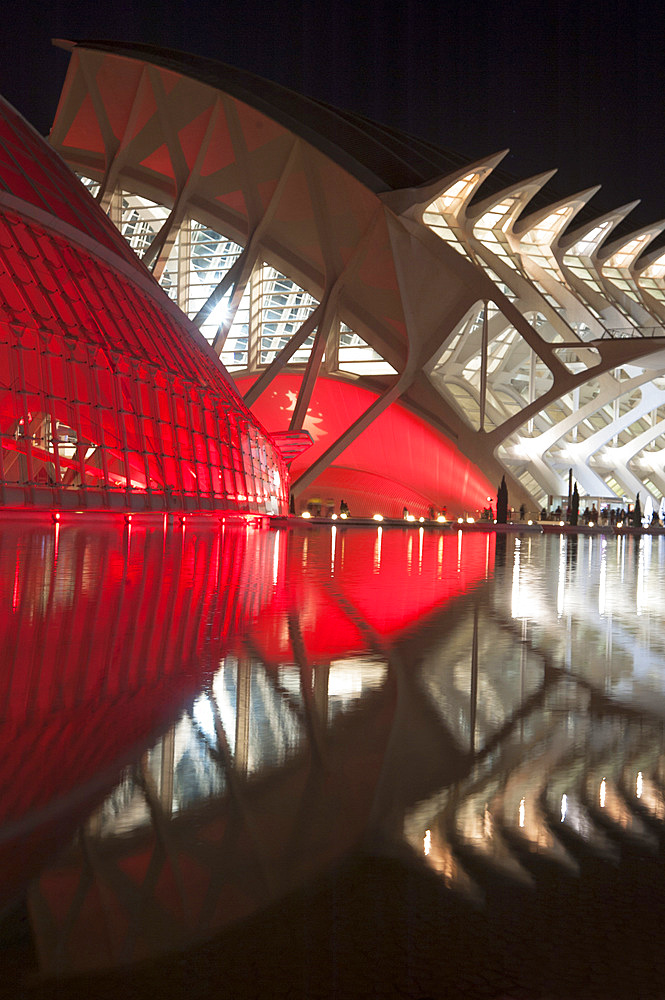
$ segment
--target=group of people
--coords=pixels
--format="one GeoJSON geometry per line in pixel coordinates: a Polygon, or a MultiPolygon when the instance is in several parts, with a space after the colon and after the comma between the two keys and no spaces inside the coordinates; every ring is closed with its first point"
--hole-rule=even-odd
{"type": "MultiPolygon", "coordinates": [[[[630,509],[615,508],[607,506],[598,510],[595,504],[590,507],[586,507],[579,513],[578,523],[586,525],[604,525],[614,526],[632,522],[633,514],[630,509]]],[[[566,507],[565,512],[559,504],[554,511],[548,511],[543,507],[540,513],[540,521],[570,521],[571,513],[570,507],[566,507]]],[[[661,524],[658,513],[654,512],[651,524],[661,524]]],[[[520,520],[524,520],[523,505],[520,509],[520,520]]]]}

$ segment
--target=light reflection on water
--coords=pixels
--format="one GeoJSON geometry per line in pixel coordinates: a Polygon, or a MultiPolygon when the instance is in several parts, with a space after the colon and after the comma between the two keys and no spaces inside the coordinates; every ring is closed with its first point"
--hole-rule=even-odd
{"type": "Polygon", "coordinates": [[[4,723],[0,857],[8,899],[28,880],[31,913],[44,971],[56,974],[133,960],[202,940],[313,877],[361,845],[407,846],[448,884],[482,900],[484,870],[498,870],[520,885],[534,879],[525,857],[538,852],[569,872],[577,870],[576,844],[615,859],[618,836],[654,849],[653,823],[665,817],[662,740],[664,651],[663,539],[494,535],[414,529],[305,528],[270,531],[227,525],[147,526],[138,519],[130,526],[14,526],[0,528],[0,573],[6,596],[2,619],[4,723]],[[62,849],[56,862],[49,860],[57,841],[62,849]]]}

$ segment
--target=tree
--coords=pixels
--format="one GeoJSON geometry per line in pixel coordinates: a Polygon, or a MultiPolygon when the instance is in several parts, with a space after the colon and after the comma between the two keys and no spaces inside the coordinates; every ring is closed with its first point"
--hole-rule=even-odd
{"type": "Polygon", "coordinates": [[[507,486],[505,482],[505,476],[502,476],[501,484],[499,485],[497,493],[497,523],[506,524],[508,515],[508,493],[507,486]]]}
{"type": "Polygon", "coordinates": [[[571,502],[570,523],[571,526],[577,526],[578,522],[580,499],[577,484],[576,482],[574,485],[571,502]]]}

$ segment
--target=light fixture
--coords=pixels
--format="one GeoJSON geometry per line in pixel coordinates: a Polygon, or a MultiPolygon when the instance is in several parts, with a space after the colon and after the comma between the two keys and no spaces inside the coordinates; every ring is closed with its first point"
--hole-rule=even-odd
{"type": "Polygon", "coordinates": [[[311,517],[311,513],[307,510],[302,512],[301,517],[304,519],[310,519],[311,517]]]}
{"type": "Polygon", "coordinates": [[[347,519],[347,516],[349,516],[345,513],[341,513],[340,516],[341,519],[347,519]]]}
{"type": "Polygon", "coordinates": [[[445,516],[441,515],[439,515],[436,520],[437,520],[438,523],[444,523],[447,521],[446,520],[445,516]]]}
{"type": "Polygon", "coordinates": [[[383,516],[381,514],[375,513],[373,516],[373,520],[378,521],[380,521],[379,522],[384,520],[383,516]]]}

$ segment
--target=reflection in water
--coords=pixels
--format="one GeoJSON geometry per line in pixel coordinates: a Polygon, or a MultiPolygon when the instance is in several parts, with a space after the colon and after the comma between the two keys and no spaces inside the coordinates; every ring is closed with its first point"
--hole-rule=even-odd
{"type": "Polygon", "coordinates": [[[605,857],[618,858],[619,844],[638,843],[640,850],[655,852],[659,846],[649,821],[662,820],[663,703],[665,622],[659,576],[663,554],[653,562],[653,539],[629,539],[630,559],[626,560],[626,539],[531,537],[512,540],[512,560],[498,557],[493,583],[478,596],[473,609],[442,636],[423,662],[419,677],[459,745],[467,745],[475,756],[468,772],[407,815],[406,834],[414,847],[426,826],[445,863],[430,849],[427,862],[444,871],[449,885],[493,866],[518,881],[532,878],[526,858],[538,854],[574,871],[582,845],[605,857]],[[644,803],[645,773],[650,775],[651,799],[644,803]],[[457,867],[449,865],[451,855],[458,859],[457,867]]]}
{"type": "Polygon", "coordinates": [[[3,623],[4,775],[0,840],[4,898],[11,899],[26,878],[40,874],[29,895],[43,969],[58,972],[128,960],[189,943],[262,906],[351,847],[365,831],[395,709],[390,650],[397,640],[445,602],[470,588],[489,571],[487,537],[470,538],[465,566],[459,567],[457,538],[436,549],[433,535],[421,541],[417,568],[409,557],[411,533],[391,533],[376,564],[376,532],[355,533],[350,560],[346,531],[268,531],[206,520],[150,525],[137,518],[125,524],[13,524],[0,533],[0,574],[11,594],[3,623]],[[73,839],[58,863],[42,868],[56,847],[73,839]]]}
{"type": "Polygon", "coordinates": [[[584,852],[616,860],[624,843],[655,852],[665,810],[663,745],[665,618],[658,578],[665,556],[659,540],[496,536],[480,532],[328,528],[264,531],[224,524],[152,525],[135,519],[131,526],[15,526],[0,530],[0,572],[7,599],[2,606],[4,759],[0,856],[7,900],[30,878],[30,910],[43,971],[55,974],[126,962],[200,941],[308,881],[356,848],[410,849],[446,883],[479,902],[496,872],[522,888],[534,885],[534,856],[572,874],[584,852]]]}

